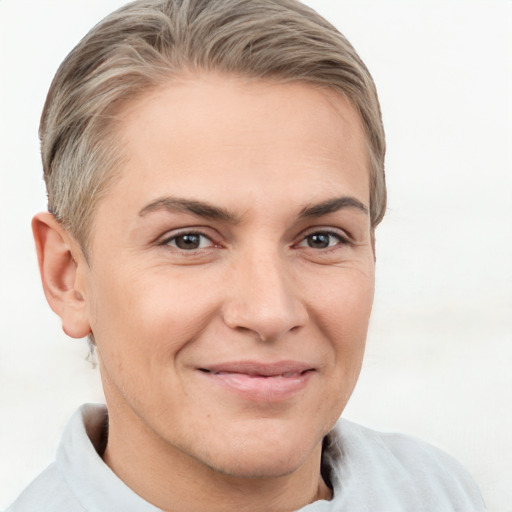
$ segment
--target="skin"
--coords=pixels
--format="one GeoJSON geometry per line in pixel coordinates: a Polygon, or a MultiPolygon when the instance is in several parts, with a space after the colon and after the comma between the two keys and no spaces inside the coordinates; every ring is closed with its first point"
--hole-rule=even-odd
{"type": "Polygon", "coordinates": [[[44,288],[51,307],[61,316],[64,330],[77,338],[93,332],[109,414],[109,438],[103,460],[136,492],[161,509],[198,512],[234,510],[269,511],[295,510],[317,499],[330,499],[331,492],[320,476],[321,442],[345,407],[359,376],[374,291],[374,255],[369,214],[369,184],[365,137],[358,114],[346,100],[334,92],[299,83],[283,84],[212,74],[185,77],[122,107],[119,126],[126,143],[127,158],[117,182],[109,189],[97,208],[87,261],[75,240],[48,214],[38,214],[33,223],[44,288]],[[273,366],[284,361],[301,362],[311,369],[301,385],[284,396],[267,379],[251,380],[252,393],[232,389],[205,368],[240,360],[273,366]]]}

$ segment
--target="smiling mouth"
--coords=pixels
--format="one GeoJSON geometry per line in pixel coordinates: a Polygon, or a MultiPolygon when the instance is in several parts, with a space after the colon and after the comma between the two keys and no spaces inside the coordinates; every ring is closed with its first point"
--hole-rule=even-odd
{"type": "Polygon", "coordinates": [[[315,369],[306,365],[294,363],[285,363],[270,365],[264,365],[249,363],[236,363],[227,365],[208,368],[197,368],[213,383],[217,383],[223,390],[234,393],[243,399],[260,402],[273,402],[287,400],[298,394],[306,387],[315,369]]]}
{"type": "Polygon", "coordinates": [[[218,376],[221,375],[244,375],[250,378],[260,378],[264,379],[277,378],[295,378],[299,377],[309,371],[313,371],[311,369],[300,371],[291,371],[282,373],[272,374],[253,373],[232,371],[213,371],[206,369],[200,368],[200,371],[214,375],[218,376]]]}

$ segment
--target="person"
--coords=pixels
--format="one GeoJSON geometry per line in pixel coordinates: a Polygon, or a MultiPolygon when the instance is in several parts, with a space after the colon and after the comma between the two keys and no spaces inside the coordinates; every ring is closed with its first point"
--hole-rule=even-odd
{"type": "Polygon", "coordinates": [[[295,511],[363,510],[372,511],[478,511],[486,509],[472,478],[451,457],[424,443],[402,435],[377,433],[340,418],[356,383],[361,366],[374,291],[375,230],[385,213],[384,136],[377,94],[368,70],[348,41],[318,14],[294,0],[138,0],[116,11],[93,28],[64,61],[53,80],[43,112],[40,131],[43,165],[48,194],[48,211],[34,216],[33,227],[44,291],[66,334],[77,339],[88,336],[98,360],[107,406],[83,405],[66,427],[55,462],[29,486],[7,511],[153,511],[295,511]]]}

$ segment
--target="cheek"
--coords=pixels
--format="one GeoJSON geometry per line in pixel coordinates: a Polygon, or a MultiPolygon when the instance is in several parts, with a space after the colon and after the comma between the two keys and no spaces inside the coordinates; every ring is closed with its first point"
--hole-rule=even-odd
{"type": "Polygon", "coordinates": [[[208,323],[216,308],[216,299],[211,288],[207,289],[199,287],[194,279],[188,280],[163,272],[143,272],[131,271],[128,278],[123,272],[98,273],[89,297],[89,313],[92,330],[99,348],[107,357],[107,352],[118,360],[137,357],[133,364],[141,364],[145,361],[167,359],[175,355],[186,343],[200,332],[208,323]]]}
{"type": "Polygon", "coordinates": [[[337,275],[332,277],[328,288],[319,299],[316,310],[316,323],[322,331],[323,337],[327,340],[331,365],[327,371],[332,384],[326,391],[329,395],[335,409],[340,408],[340,413],[346,404],[354,388],[360,373],[365,347],[368,325],[373,302],[374,286],[373,268],[369,266],[367,271],[346,269],[337,275]]]}
{"type": "Polygon", "coordinates": [[[98,275],[90,303],[91,326],[95,338],[105,394],[113,405],[119,398],[142,407],[160,407],[169,401],[169,396],[162,397],[160,391],[164,393],[170,389],[181,389],[179,359],[181,351],[197,338],[208,323],[214,309],[213,301],[207,297],[198,301],[196,287],[179,279],[170,280],[160,273],[147,273],[136,275],[132,272],[127,280],[121,272],[103,276],[98,275]]]}
{"type": "Polygon", "coordinates": [[[325,281],[326,285],[322,287],[317,286],[317,290],[314,294],[315,313],[320,326],[334,343],[348,349],[359,341],[364,343],[373,302],[374,290],[374,277],[373,266],[368,264],[367,268],[336,269],[325,281]]]}

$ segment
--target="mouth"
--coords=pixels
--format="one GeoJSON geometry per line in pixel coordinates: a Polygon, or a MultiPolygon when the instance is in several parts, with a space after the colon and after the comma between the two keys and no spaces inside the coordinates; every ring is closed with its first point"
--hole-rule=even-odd
{"type": "Polygon", "coordinates": [[[202,374],[212,382],[220,385],[222,389],[234,393],[247,400],[262,402],[273,402],[287,400],[300,393],[307,385],[312,375],[316,370],[311,365],[290,361],[276,363],[234,362],[198,368],[202,374]]]}

